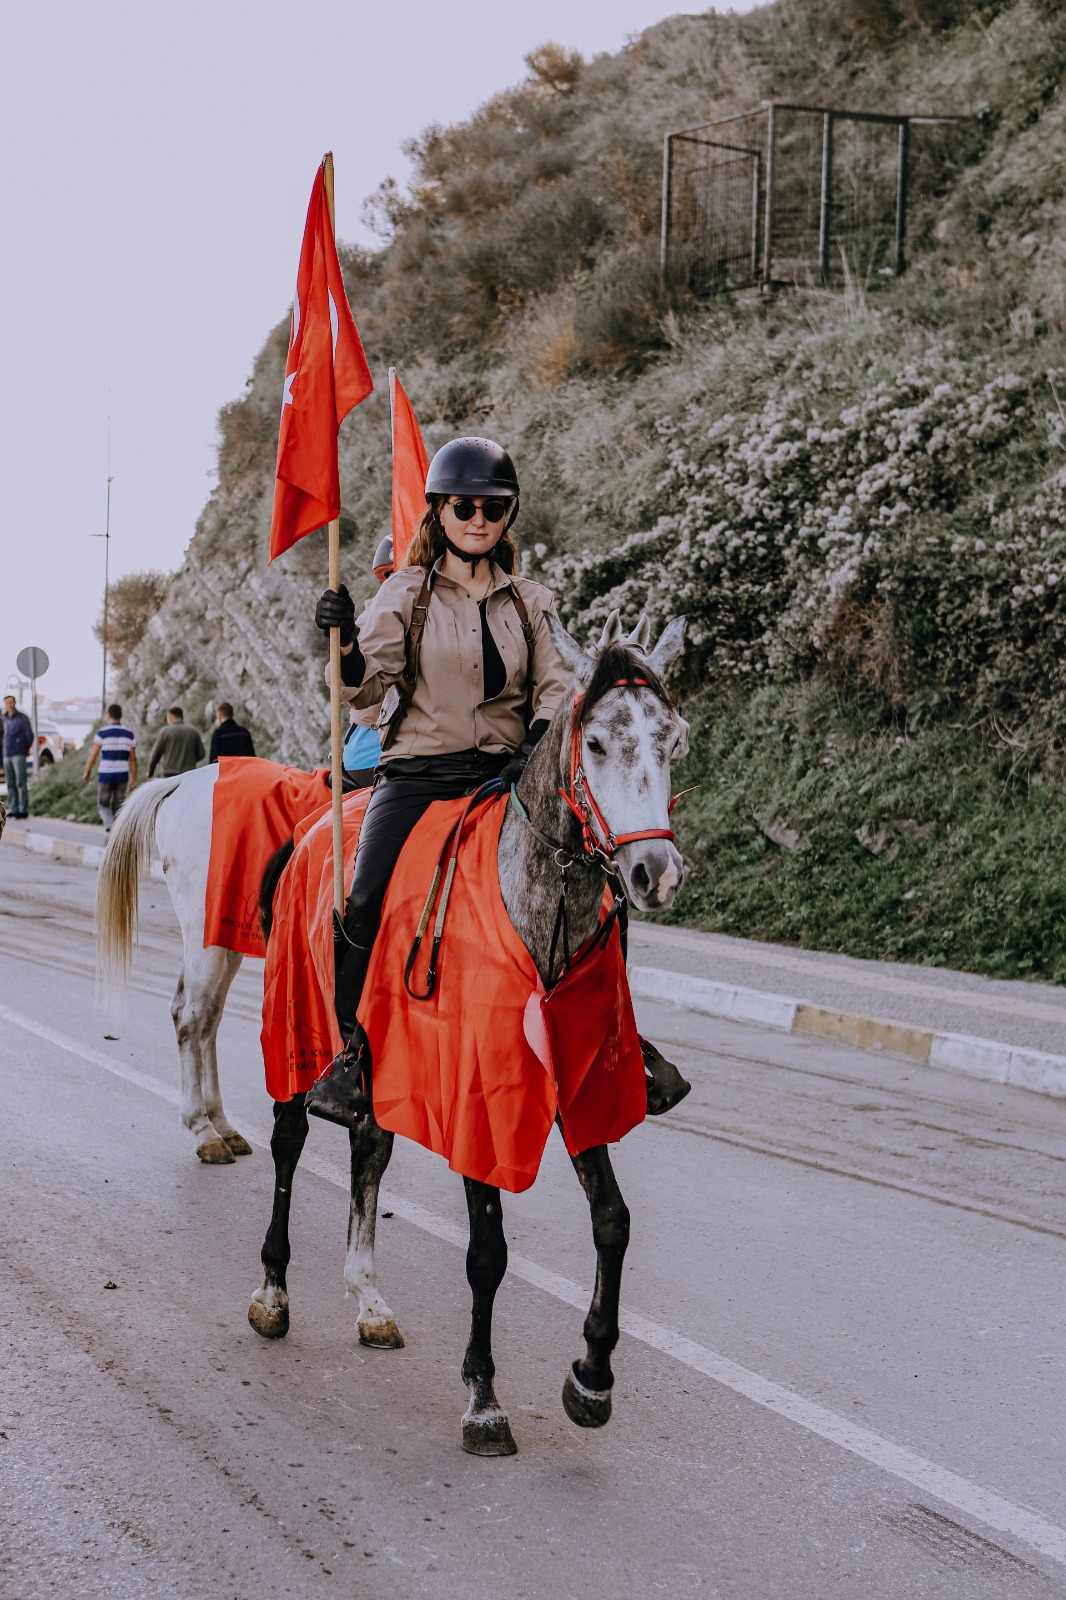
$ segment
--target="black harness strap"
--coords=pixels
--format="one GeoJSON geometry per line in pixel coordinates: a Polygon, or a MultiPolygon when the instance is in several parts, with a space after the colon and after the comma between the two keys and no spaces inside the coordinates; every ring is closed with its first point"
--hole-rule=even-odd
{"type": "Polygon", "coordinates": [[[405,667],[396,685],[397,702],[381,735],[381,751],[387,750],[394,741],[414,695],[418,677],[421,646],[431,593],[431,570],[427,569],[412,611],[411,623],[405,634],[405,667]]]}

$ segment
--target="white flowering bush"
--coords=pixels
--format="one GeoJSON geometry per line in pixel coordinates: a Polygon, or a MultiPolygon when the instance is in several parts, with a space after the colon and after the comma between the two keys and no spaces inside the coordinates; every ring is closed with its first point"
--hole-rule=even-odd
{"type": "Polygon", "coordinates": [[[905,367],[852,404],[839,405],[840,373],[813,369],[778,392],[755,415],[712,419],[695,410],[683,425],[663,424],[669,463],[656,492],[657,521],[607,555],[561,556],[545,566],[564,618],[578,633],[595,630],[614,607],[632,624],[644,609],[659,623],[681,611],[689,614],[692,654],[704,677],[752,680],[803,673],[844,660],[839,634],[849,618],[880,617],[881,648],[887,633],[894,658],[891,684],[904,697],[921,687],[996,703],[1066,705],[1066,514],[1066,467],[1061,468],[1064,426],[1048,388],[947,351],[905,367]],[[1046,478],[1036,497],[1015,505],[1012,480],[1032,485],[1034,466],[1046,478]]]}

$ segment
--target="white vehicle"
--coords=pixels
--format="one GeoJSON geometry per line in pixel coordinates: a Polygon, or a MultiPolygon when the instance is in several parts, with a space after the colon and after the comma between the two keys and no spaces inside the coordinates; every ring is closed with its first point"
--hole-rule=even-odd
{"type": "MultiPolygon", "coordinates": [[[[40,764],[43,772],[55,762],[62,759],[66,746],[64,739],[57,725],[51,721],[38,720],[38,748],[40,755],[40,764]]],[[[27,763],[28,770],[33,772],[35,765],[32,754],[29,755],[27,763]]]]}

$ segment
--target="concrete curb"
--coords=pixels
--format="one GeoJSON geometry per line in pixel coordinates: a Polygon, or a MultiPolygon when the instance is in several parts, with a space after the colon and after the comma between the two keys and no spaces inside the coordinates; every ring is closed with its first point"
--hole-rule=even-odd
{"type": "MultiPolygon", "coordinates": [[[[24,828],[8,824],[4,831],[2,842],[21,845],[26,850],[58,861],[64,864],[98,870],[103,860],[105,845],[95,845],[57,837],[33,828],[24,828]]],[[[150,867],[150,877],[160,881],[165,881],[162,864],[154,858],[150,867]]]]}
{"type": "Polygon", "coordinates": [[[723,984],[649,967],[632,967],[629,974],[631,993],[637,997],[728,1020],[752,1022],[785,1032],[834,1039],[866,1050],[879,1050],[902,1056],[924,1065],[1056,1097],[1066,1097],[1066,1056],[1049,1054],[975,1036],[936,1032],[887,1019],[843,1012],[811,1004],[801,1000],[723,984]]]}

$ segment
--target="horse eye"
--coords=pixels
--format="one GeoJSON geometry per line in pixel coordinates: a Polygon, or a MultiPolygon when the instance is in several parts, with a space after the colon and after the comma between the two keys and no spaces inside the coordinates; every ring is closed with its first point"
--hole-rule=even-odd
{"type": "Polygon", "coordinates": [[[605,755],[605,749],[600,740],[594,737],[587,737],[586,742],[587,749],[591,754],[598,755],[605,755]]]}

